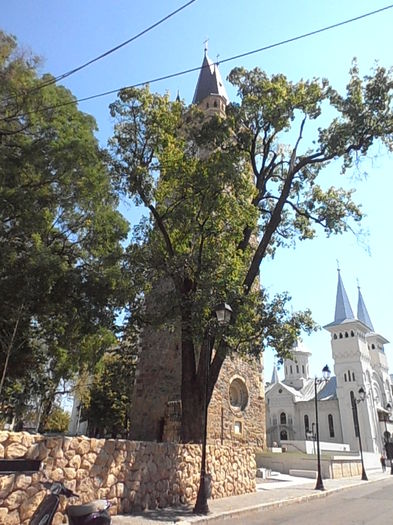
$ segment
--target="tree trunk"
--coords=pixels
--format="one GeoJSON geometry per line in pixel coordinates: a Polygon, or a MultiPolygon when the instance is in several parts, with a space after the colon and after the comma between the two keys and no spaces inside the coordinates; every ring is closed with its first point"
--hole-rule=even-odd
{"type": "Polygon", "coordinates": [[[1,394],[3,387],[5,381],[8,364],[12,349],[13,349],[14,343],[18,328],[19,323],[21,318],[21,314],[23,309],[23,303],[18,310],[18,315],[14,325],[13,331],[6,349],[6,356],[2,374],[0,382],[0,394],[1,394]]]}
{"type": "Polygon", "coordinates": [[[47,398],[43,401],[42,406],[42,410],[39,427],[39,433],[43,433],[45,430],[46,425],[53,405],[53,401],[52,398],[47,398]]]}
{"type": "Polygon", "coordinates": [[[181,441],[184,443],[201,443],[203,438],[204,420],[204,401],[200,391],[193,385],[190,382],[186,388],[182,388],[182,410],[181,433],[181,441]]]}
{"type": "Polygon", "coordinates": [[[196,358],[192,335],[192,328],[190,304],[185,294],[183,301],[181,312],[181,341],[182,363],[181,386],[182,415],[181,424],[181,441],[185,443],[190,442],[201,442],[203,437],[204,411],[204,401],[205,397],[204,384],[200,379],[201,371],[201,360],[205,357],[202,347],[198,371],[198,375],[196,372],[196,358]]]}

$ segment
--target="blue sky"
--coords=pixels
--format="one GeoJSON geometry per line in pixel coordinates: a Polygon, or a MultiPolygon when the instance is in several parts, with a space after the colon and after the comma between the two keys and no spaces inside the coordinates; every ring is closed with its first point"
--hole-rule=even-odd
{"type": "MultiPolygon", "coordinates": [[[[209,54],[212,59],[223,59],[285,40],[389,5],[387,1],[348,0],[344,1],[282,0],[274,3],[263,0],[197,0],[192,5],[136,41],[64,81],[65,85],[79,98],[141,82],[197,66],[202,63],[204,42],[208,38],[209,54]]],[[[342,277],[354,311],[356,311],[358,278],[370,316],[377,331],[393,342],[392,305],[393,290],[392,271],[392,233],[393,157],[377,144],[358,169],[344,178],[339,175],[340,165],[332,165],[324,175],[325,184],[340,184],[357,189],[356,200],[361,203],[366,216],[362,224],[363,235],[356,239],[351,233],[327,239],[322,234],[315,240],[297,244],[296,248],[282,250],[262,269],[261,282],[273,293],[286,290],[290,293],[294,310],[310,308],[317,323],[323,325],[333,321],[337,278],[337,258],[340,263],[342,277]]],[[[184,4],[187,0],[66,0],[17,0],[3,1],[0,28],[16,36],[21,45],[42,57],[41,71],[59,75],[83,63],[136,34],[184,4]]],[[[362,74],[368,74],[375,61],[386,67],[393,65],[393,8],[383,12],[321,34],[223,64],[219,69],[224,79],[235,65],[250,68],[257,66],[271,74],[282,73],[294,81],[304,78],[325,77],[339,90],[344,90],[353,56],[357,58],[362,74]]],[[[99,127],[98,138],[104,146],[113,129],[107,106],[115,99],[115,94],[80,104],[80,109],[95,116],[99,127]]],[[[303,339],[312,353],[311,372],[318,373],[327,362],[331,366],[330,338],[328,332],[323,331],[303,339]]],[[[168,90],[174,98],[178,90],[182,98],[191,103],[198,74],[191,74],[152,84],[151,89],[163,93],[168,90]]],[[[272,352],[265,355],[266,379],[270,380],[273,364],[272,352]]],[[[124,204],[122,208],[132,224],[136,216],[131,207],[124,204]]],[[[236,97],[234,91],[227,85],[230,98],[236,97]]],[[[392,345],[387,345],[386,350],[391,363],[390,356],[392,345]]]]}

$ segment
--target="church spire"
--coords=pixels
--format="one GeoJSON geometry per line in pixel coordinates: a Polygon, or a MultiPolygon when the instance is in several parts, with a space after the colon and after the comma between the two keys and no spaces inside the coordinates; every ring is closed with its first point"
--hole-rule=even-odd
{"type": "Polygon", "coordinates": [[[208,97],[213,96],[222,97],[226,106],[229,100],[217,65],[211,61],[207,54],[207,45],[204,52],[204,57],[199,76],[193,99],[193,104],[199,104],[208,97]]]}
{"type": "Polygon", "coordinates": [[[335,315],[334,322],[339,323],[347,319],[354,319],[354,315],[346,292],[341,278],[340,269],[338,269],[338,281],[336,299],[335,315]]]}
{"type": "Polygon", "coordinates": [[[271,384],[275,384],[279,382],[278,373],[276,364],[274,364],[273,369],[272,375],[271,384]]]}
{"type": "Polygon", "coordinates": [[[373,332],[375,331],[369,315],[366,307],[361,293],[360,286],[358,286],[358,294],[357,315],[358,319],[362,322],[373,332]]]}

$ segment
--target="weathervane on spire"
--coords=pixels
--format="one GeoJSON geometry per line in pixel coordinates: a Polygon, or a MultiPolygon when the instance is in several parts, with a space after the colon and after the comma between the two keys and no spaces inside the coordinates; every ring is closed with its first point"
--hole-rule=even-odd
{"type": "Polygon", "coordinates": [[[360,290],[360,283],[358,278],[356,278],[356,281],[358,290],[360,290]]]}
{"type": "Polygon", "coordinates": [[[205,38],[207,39],[203,42],[204,44],[204,52],[206,56],[208,51],[208,46],[209,38],[205,38]]]}
{"type": "Polygon", "coordinates": [[[339,259],[336,259],[337,267],[337,271],[340,272],[340,268],[339,259]]]}

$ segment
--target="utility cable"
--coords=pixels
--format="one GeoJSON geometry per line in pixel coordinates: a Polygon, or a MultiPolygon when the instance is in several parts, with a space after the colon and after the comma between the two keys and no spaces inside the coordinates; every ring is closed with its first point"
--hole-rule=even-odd
{"type": "MultiPolygon", "coordinates": [[[[102,59],[139,38],[153,29],[157,27],[196,1],[197,0],[191,0],[166,16],[127,40],[96,57],[77,67],[62,74],[52,78],[36,87],[28,91],[24,95],[37,91],[45,87],[56,83],[78,72],[92,64],[102,59]]],[[[16,94],[7,98],[5,101],[16,96],[16,94]]]]}
{"type": "MultiPolygon", "coordinates": [[[[214,62],[213,65],[217,66],[221,64],[268,50],[277,47],[302,39],[357,21],[393,8],[393,4],[381,8],[328,26],[272,44],[256,49],[236,55],[214,62]]],[[[135,88],[188,74],[192,72],[200,71],[209,65],[190,68],[174,73],[155,78],[120,88],[114,89],[85,97],[51,106],[45,107],[34,112],[36,113],[56,109],[60,107],[87,101],[106,96],[116,93],[124,89],[135,88]]],[[[20,116],[6,118],[0,119],[9,121],[18,120],[20,116]]],[[[31,113],[25,113],[21,116],[26,116],[31,113]]]]}

